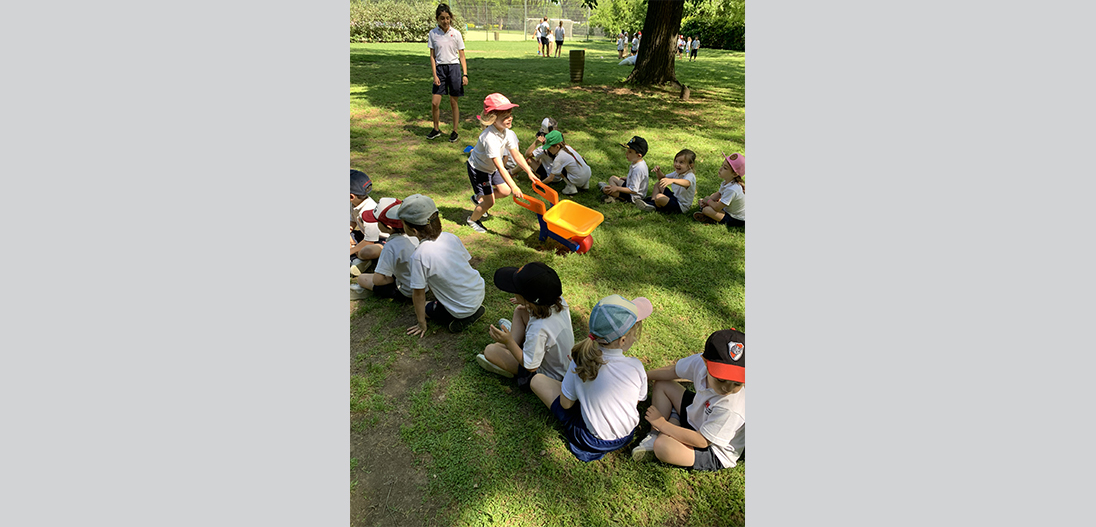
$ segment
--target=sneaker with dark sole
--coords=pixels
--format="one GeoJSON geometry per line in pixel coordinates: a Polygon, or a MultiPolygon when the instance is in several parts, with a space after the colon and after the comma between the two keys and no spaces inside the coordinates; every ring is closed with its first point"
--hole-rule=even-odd
{"type": "Polygon", "coordinates": [[[476,357],[477,364],[483,369],[489,372],[508,378],[513,378],[514,375],[502,368],[492,363],[482,354],[478,354],[476,357]]]}
{"type": "Polygon", "coordinates": [[[473,221],[470,216],[466,221],[466,223],[474,232],[481,233],[488,233],[487,229],[484,227],[480,221],[473,221]]]}
{"type": "Polygon", "coordinates": [[[457,333],[461,332],[469,327],[485,314],[485,308],[481,305],[472,316],[461,319],[452,320],[449,324],[449,330],[453,333],[457,333]]]}
{"type": "Polygon", "coordinates": [[[639,200],[635,202],[636,207],[644,211],[650,212],[656,210],[655,206],[645,200],[639,200]]]}
{"type": "Polygon", "coordinates": [[[433,129],[426,137],[426,138],[431,140],[441,136],[442,132],[437,129],[433,129]]]}
{"type": "Polygon", "coordinates": [[[452,132],[449,136],[449,141],[451,142],[455,142],[458,140],[459,136],[456,132],[452,132]]]}

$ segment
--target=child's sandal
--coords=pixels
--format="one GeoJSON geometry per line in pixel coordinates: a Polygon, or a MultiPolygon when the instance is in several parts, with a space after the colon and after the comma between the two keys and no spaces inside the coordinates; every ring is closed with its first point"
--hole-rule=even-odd
{"type": "Polygon", "coordinates": [[[697,212],[693,214],[694,220],[707,224],[714,224],[716,221],[709,217],[702,212],[697,212]]]}

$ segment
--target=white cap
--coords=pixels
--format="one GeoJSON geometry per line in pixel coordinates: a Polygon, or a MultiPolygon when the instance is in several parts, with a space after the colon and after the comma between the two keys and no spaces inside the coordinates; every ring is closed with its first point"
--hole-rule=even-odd
{"type": "Polygon", "coordinates": [[[540,132],[546,134],[553,129],[557,124],[555,120],[549,117],[545,117],[542,121],[540,129],[540,132]]]}

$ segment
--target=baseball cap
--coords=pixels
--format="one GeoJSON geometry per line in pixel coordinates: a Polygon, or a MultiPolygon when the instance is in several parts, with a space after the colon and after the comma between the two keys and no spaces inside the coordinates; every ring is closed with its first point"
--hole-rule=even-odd
{"type": "Polygon", "coordinates": [[[563,142],[563,137],[561,132],[557,131],[552,131],[545,136],[545,142],[544,147],[547,148],[563,142]]]}
{"type": "Polygon", "coordinates": [[[645,156],[648,151],[648,145],[645,139],[641,137],[637,136],[633,136],[627,144],[623,144],[621,145],[627,148],[631,148],[637,152],[645,156]]]}
{"type": "Polygon", "coordinates": [[[509,99],[500,93],[492,93],[485,97],[484,102],[484,112],[485,114],[492,111],[499,111],[509,109],[520,106],[510,102],[509,99]]]}
{"type": "Polygon", "coordinates": [[[745,165],[744,154],[734,153],[732,155],[724,157],[730,165],[737,176],[745,177],[745,165]]]}
{"type": "Polygon", "coordinates": [[[495,272],[494,281],[496,287],[505,292],[519,294],[527,300],[537,305],[552,305],[562,296],[562,288],[560,279],[555,271],[542,262],[531,262],[519,268],[515,267],[502,267],[495,272]]]}
{"type": "Polygon", "coordinates": [[[653,307],[650,301],[644,297],[638,297],[632,300],[628,300],[620,295],[611,295],[600,300],[591,311],[589,324],[590,332],[594,336],[611,342],[620,338],[628,332],[635,323],[648,317],[653,311],[653,307]]]}
{"type": "Polygon", "coordinates": [[[551,131],[556,127],[557,123],[555,120],[549,117],[545,117],[541,123],[540,129],[540,133],[545,134],[549,133],[551,131]]]}
{"type": "Polygon", "coordinates": [[[397,211],[393,212],[389,212],[388,216],[392,218],[416,225],[427,225],[431,216],[438,210],[433,200],[425,195],[419,194],[413,194],[403,200],[397,211]]]}
{"type": "Polygon", "coordinates": [[[372,187],[371,178],[363,172],[352,169],[350,171],[350,193],[361,196],[367,196],[370,192],[372,187]]]}
{"type": "Polygon", "coordinates": [[[386,197],[381,199],[374,210],[367,210],[362,213],[363,220],[370,222],[380,222],[391,228],[396,229],[404,228],[401,220],[392,218],[398,210],[402,201],[395,198],[386,197]]]}
{"type": "Polygon", "coordinates": [[[719,379],[745,382],[744,373],[745,364],[744,349],[744,333],[733,329],[718,330],[710,335],[706,342],[703,357],[709,374],[719,379]]]}

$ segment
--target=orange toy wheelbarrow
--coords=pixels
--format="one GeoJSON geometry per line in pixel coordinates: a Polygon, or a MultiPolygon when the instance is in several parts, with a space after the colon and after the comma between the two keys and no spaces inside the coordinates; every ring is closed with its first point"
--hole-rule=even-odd
{"type": "Polygon", "coordinates": [[[546,207],[541,200],[527,196],[519,198],[515,195],[511,196],[515,203],[537,214],[540,227],[539,238],[542,242],[550,237],[568,249],[580,254],[586,253],[592,245],[592,231],[605,219],[601,213],[570,200],[559,201],[557,192],[539,181],[533,181],[533,190],[551,203],[546,207]]]}

